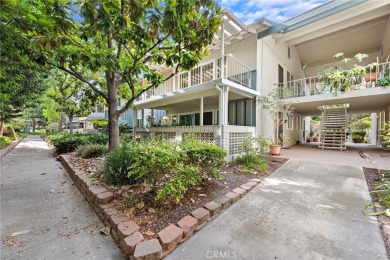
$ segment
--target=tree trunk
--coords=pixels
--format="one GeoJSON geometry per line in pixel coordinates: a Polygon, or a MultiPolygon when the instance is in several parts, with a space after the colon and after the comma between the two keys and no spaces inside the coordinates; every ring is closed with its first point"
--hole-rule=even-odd
{"type": "Polygon", "coordinates": [[[69,117],[69,127],[70,135],[73,135],[73,117],[69,117]]]}
{"type": "Polygon", "coordinates": [[[0,136],[3,136],[4,128],[5,123],[4,122],[2,119],[0,122],[0,136]]]}
{"type": "Polygon", "coordinates": [[[32,119],[33,132],[35,132],[36,126],[36,120],[34,119],[32,119]]]}
{"type": "Polygon", "coordinates": [[[64,119],[64,115],[61,113],[58,124],[57,128],[57,132],[61,132],[62,130],[62,126],[64,119]]]}
{"type": "Polygon", "coordinates": [[[114,81],[111,77],[107,76],[108,90],[108,100],[109,98],[108,107],[108,111],[109,133],[109,150],[113,150],[120,146],[119,137],[119,114],[117,110],[117,91],[115,86],[114,81]]]}

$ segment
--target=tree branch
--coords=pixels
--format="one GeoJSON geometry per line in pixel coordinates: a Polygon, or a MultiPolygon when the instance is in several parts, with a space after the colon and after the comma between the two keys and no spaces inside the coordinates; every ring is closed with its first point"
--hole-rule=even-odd
{"type": "Polygon", "coordinates": [[[101,96],[108,102],[108,96],[102,91],[97,88],[94,83],[92,83],[85,79],[81,74],[77,72],[74,68],[70,67],[70,69],[65,68],[64,66],[58,65],[56,67],[65,72],[68,73],[87,85],[92,88],[95,92],[101,96]]]}

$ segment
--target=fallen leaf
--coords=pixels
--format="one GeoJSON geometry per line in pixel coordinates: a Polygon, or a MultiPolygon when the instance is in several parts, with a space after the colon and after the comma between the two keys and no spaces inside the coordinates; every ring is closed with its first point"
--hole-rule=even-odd
{"type": "Polygon", "coordinates": [[[206,197],[206,194],[199,194],[200,197],[206,197]]]}
{"type": "Polygon", "coordinates": [[[149,213],[154,214],[156,213],[156,210],[153,208],[149,208],[148,211],[149,213]]]}
{"type": "Polygon", "coordinates": [[[137,208],[139,209],[143,209],[145,205],[145,204],[143,201],[137,204],[136,205],[137,208]]]}
{"type": "Polygon", "coordinates": [[[100,234],[108,236],[110,236],[110,228],[109,227],[105,227],[101,229],[100,230],[100,234]]]}
{"type": "Polygon", "coordinates": [[[145,232],[145,235],[151,236],[155,235],[155,233],[151,231],[150,232],[149,230],[145,232]]]}

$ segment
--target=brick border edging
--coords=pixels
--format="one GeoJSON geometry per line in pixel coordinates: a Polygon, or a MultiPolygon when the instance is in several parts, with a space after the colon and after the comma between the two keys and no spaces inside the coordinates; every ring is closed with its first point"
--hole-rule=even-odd
{"type": "Polygon", "coordinates": [[[109,227],[111,236],[123,252],[133,260],[150,259],[159,259],[163,258],[173,251],[178,245],[185,241],[204,226],[211,220],[238,200],[261,181],[261,179],[252,179],[238,187],[195,210],[177,222],[176,225],[171,224],[158,232],[158,239],[145,240],[143,236],[139,231],[140,227],[134,222],[115,209],[105,205],[113,199],[115,195],[102,186],[93,184],[91,177],[82,171],[71,168],[69,157],[65,155],[60,155],[57,158],[63,165],[70,176],[78,188],[89,203],[105,226],[109,227]]]}
{"type": "Polygon", "coordinates": [[[6,147],[2,149],[0,149],[0,158],[4,157],[15,147],[24,139],[22,138],[19,139],[15,141],[14,141],[6,147]]]}

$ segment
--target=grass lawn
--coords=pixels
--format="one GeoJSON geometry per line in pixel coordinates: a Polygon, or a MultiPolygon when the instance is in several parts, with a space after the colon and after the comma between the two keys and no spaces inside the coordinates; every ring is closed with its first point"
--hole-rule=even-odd
{"type": "Polygon", "coordinates": [[[0,149],[2,149],[9,145],[11,142],[12,144],[12,140],[10,138],[6,137],[0,137],[0,149]]]}

